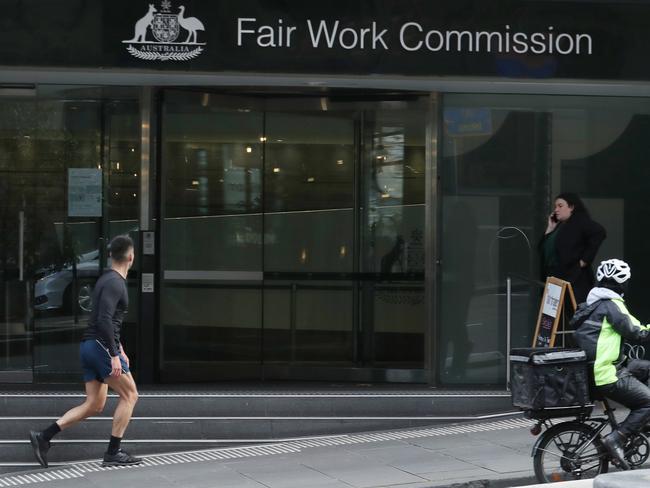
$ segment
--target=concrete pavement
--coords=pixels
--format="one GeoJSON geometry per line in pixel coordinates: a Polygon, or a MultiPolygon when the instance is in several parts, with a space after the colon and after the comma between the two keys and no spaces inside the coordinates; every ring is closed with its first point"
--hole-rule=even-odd
{"type": "Polygon", "coordinates": [[[0,487],[37,484],[49,487],[112,487],[117,485],[134,488],[156,486],[162,488],[182,487],[189,488],[352,488],[406,487],[417,488],[451,486],[501,487],[530,485],[535,483],[530,452],[535,439],[529,432],[530,421],[517,416],[477,423],[312,438],[257,445],[195,451],[191,453],[147,456],[143,465],[129,468],[100,468],[97,461],[80,463],[16,475],[0,476],[0,487]]]}

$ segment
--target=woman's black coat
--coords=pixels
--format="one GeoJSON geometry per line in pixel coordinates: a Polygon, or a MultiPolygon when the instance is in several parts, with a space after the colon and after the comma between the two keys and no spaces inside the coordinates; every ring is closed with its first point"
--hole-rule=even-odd
{"type": "Polygon", "coordinates": [[[555,242],[555,247],[557,263],[552,269],[547,269],[544,262],[543,242],[550,234],[544,236],[540,243],[540,252],[542,259],[542,266],[545,276],[553,276],[571,282],[577,303],[585,302],[588,293],[594,284],[594,278],[591,266],[602,242],[606,237],[606,232],[603,226],[591,219],[587,214],[581,212],[573,214],[568,220],[559,224],[554,231],[557,235],[555,242]],[[580,260],[586,262],[587,266],[583,268],[580,267],[580,260]]]}

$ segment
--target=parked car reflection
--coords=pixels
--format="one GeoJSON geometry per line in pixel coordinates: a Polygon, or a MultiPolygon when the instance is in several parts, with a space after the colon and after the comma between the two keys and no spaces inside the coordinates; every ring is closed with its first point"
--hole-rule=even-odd
{"type": "Polygon", "coordinates": [[[73,267],[71,263],[60,269],[52,267],[39,270],[37,274],[42,276],[35,282],[34,303],[34,310],[41,311],[62,310],[66,312],[73,312],[72,306],[76,306],[78,312],[87,313],[91,312],[91,296],[93,287],[99,275],[99,250],[94,250],[79,256],[76,268],[76,294],[73,279],[73,267]]]}

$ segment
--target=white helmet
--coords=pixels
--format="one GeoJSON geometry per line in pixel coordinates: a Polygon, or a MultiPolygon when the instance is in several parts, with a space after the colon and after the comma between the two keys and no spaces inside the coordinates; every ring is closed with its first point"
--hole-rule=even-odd
{"type": "Polygon", "coordinates": [[[631,271],[629,265],[624,261],[617,259],[610,259],[601,262],[597,269],[596,277],[598,281],[605,279],[611,279],[620,284],[622,284],[631,278],[631,271]]]}

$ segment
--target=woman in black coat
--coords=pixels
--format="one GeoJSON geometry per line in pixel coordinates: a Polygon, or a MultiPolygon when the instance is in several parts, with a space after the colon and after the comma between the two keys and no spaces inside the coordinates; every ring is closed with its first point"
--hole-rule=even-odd
{"type": "Polygon", "coordinates": [[[556,197],[554,211],[549,216],[546,232],[540,243],[540,247],[544,277],[553,276],[571,282],[577,303],[584,302],[594,283],[594,277],[591,264],[595,258],[602,241],[606,238],[606,232],[602,225],[592,220],[585,206],[577,194],[573,193],[562,193],[556,197]]]}

